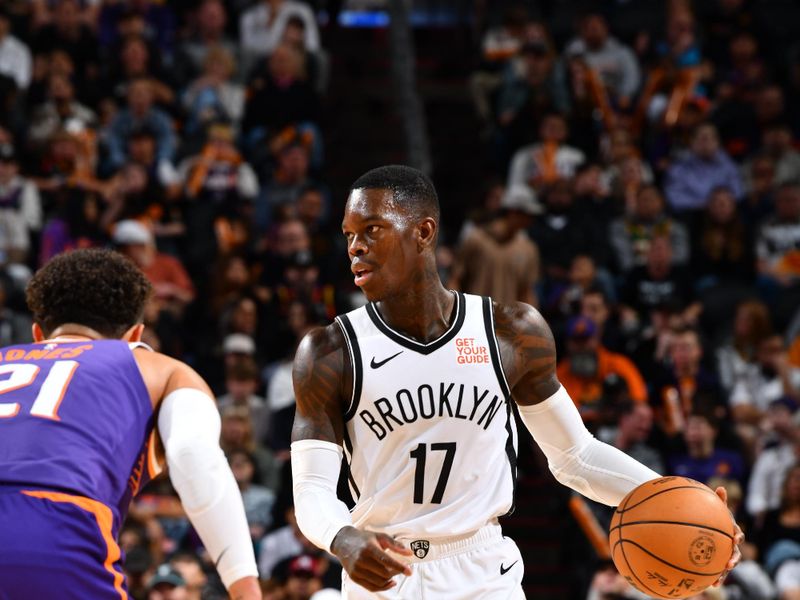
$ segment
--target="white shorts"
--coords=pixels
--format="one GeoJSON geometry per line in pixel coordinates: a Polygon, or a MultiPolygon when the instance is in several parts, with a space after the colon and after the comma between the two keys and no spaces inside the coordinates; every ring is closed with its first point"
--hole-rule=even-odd
{"type": "Polygon", "coordinates": [[[523,600],[525,596],[521,586],[524,570],[521,554],[514,541],[503,536],[500,524],[493,523],[465,536],[438,539],[429,542],[423,539],[401,539],[415,554],[414,558],[395,555],[399,560],[411,564],[412,576],[399,575],[395,577],[397,585],[388,591],[373,593],[350,580],[343,570],[342,598],[349,600],[523,600]]]}

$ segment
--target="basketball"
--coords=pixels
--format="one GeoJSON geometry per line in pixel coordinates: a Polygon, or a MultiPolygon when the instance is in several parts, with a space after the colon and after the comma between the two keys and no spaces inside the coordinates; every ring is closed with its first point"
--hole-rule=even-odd
{"type": "Polygon", "coordinates": [[[694,480],[681,477],[663,477],[643,484],[631,491],[620,503],[611,521],[609,542],[613,560],[620,573],[638,590],[656,598],[680,599],[697,594],[714,583],[725,569],[733,551],[734,525],[727,507],[712,489],[694,480]]]}

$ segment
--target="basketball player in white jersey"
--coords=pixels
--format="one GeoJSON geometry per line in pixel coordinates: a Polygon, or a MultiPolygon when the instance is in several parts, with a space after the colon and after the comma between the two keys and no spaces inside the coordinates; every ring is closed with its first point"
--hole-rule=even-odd
{"type": "MultiPolygon", "coordinates": [[[[337,318],[334,324],[311,332],[300,344],[293,367],[297,407],[292,446],[295,510],[299,527],[312,542],[339,557],[344,568],[343,594],[347,598],[439,599],[524,598],[521,586],[524,568],[518,548],[502,534],[497,518],[512,510],[515,478],[516,427],[510,401],[516,401],[521,419],[547,457],[556,479],[594,500],[614,506],[634,487],[659,476],[622,452],[591,437],[569,396],[556,378],[556,356],[552,334],[537,310],[523,303],[499,304],[485,298],[445,290],[437,273],[434,254],[439,224],[438,198],[427,176],[406,166],[386,166],[367,172],[352,185],[342,225],[355,282],[363,291],[370,304],[337,318]],[[357,503],[352,512],[336,497],[336,488],[343,454],[349,467],[349,484],[357,503]]],[[[738,561],[738,549],[728,567],[738,561]]]]}

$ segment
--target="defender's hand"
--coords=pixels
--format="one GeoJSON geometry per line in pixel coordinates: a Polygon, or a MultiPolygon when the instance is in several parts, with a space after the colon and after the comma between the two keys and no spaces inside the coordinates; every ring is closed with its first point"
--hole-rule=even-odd
{"type": "Polygon", "coordinates": [[[411,551],[405,548],[388,535],[365,532],[352,527],[343,527],[334,539],[331,548],[332,553],[339,559],[343,567],[353,581],[370,591],[374,592],[388,590],[397,584],[391,579],[398,574],[411,575],[411,569],[388,554],[385,550],[390,550],[396,553],[411,556],[411,551]]]}
{"type": "Polygon", "coordinates": [[[232,600],[262,600],[262,593],[257,578],[255,577],[248,576],[235,581],[230,587],[228,591],[232,600]]]}
{"type": "MultiPolygon", "coordinates": [[[[734,525],[734,546],[732,555],[726,566],[725,570],[714,584],[714,587],[720,587],[723,583],[728,574],[740,561],[742,557],[739,546],[744,540],[744,533],[736,522],[732,513],[731,515],[734,525]]],[[[727,504],[727,490],[723,487],[717,487],[715,492],[722,501],[727,504]]]]}

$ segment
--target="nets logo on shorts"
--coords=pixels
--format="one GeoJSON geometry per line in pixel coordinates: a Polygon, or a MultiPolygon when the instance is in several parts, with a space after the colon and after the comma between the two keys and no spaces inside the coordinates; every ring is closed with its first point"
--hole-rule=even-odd
{"type": "Polygon", "coordinates": [[[414,554],[417,558],[421,559],[425,558],[428,553],[430,546],[429,540],[417,540],[410,543],[410,547],[414,554]]]}

